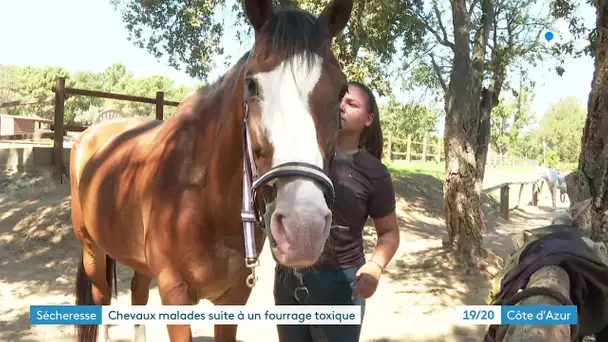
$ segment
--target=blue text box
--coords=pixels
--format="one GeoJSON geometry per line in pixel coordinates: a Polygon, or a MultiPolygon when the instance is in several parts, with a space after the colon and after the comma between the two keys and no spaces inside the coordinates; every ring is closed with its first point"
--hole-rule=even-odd
{"type": "Polygon", "coordinates": [[[60,305],[32,305],[30,308],[30,325],[97,325],[102,324],[102,306],[94,306],[60,305]]]}
{"type": "Polygon", "coordinates": [[[563,306],[552,306],[546,305],[538,306],[518,305],[516,306],[501,306],[501,324],[524,324],[545,325],[566,324],[570,325],[577,324],[578,319],[577,306],[573,305],[563,306]]]}

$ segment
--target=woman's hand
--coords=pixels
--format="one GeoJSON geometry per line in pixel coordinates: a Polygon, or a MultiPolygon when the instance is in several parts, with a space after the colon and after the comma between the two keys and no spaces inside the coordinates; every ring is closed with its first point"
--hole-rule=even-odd
{"type": "Polygon", "coordinates": [[[367,299],[375,293],[382,272],[396,252],[400,239],[399,230],[395,211],[386,216],[381,218],[374,218],[374,225],[379,238],[374,252],[369,261],[358,270],[355,281],[353,295],[361,296],[367,299]]]}
{"type": "Polygon", "coordinates": [[[356,275],[354,287],[353,296],[361,296],[367,299],[372,296],[375,292],[377,288],[382,272],[381,267],[377,264],[370,260],[359,269],[356,275]]]}

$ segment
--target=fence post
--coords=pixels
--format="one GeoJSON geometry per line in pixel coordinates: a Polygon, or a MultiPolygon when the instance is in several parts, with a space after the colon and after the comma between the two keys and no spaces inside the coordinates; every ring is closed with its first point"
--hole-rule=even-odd
{"type": "Polygon", "coordinates": [[[393,141],[393,137],[392,133],[389,133],[388,142],[388,151],[387,149],[388,155],[388,160],[389,162],[392,161],[392,151],[393,141]]]}
{"type": "Polygon", "coordinates": [[[164,108],[164,92],[160,91],[159,90],[156,94],[156,120],[161,120],[161,122],[164,118],[163,110],[164,108]]]}
{"type": "Polygon", "coordinates": [[[536,183],[534,182],[531,183],[532,193],[532,204],[533,206],[537,206],[538,204],[538,193],[536,190],[536,183]]]}
{"type": "Polygon", "coordinates": [[[509,220],[509,185],[507,182],[500,190],[500,210],[501,214],[505,220],[509,220]]]}
{"type": "Polygon", "coordinates": [[[427,147],[428,143],[427,138],[427,134],[425,133],[423,137],[423,144],[422,159],[423,163],[426,163],[427,161],[427,147]]]}
{"type": "Polygon", "coordinates": [[[407,138],[407,144],[406,159],[406,163],[410,163],[411,159],[411,143],[412,139],[411,135],[408,135],[407,138]]]}
{"type": "Polygon", "coordinates": [[[441,147],[440,138],[437,138],[436,147],[436,162],[439,163],[441,162],[441,147]]]}
{"type": "Polygon", "coordinates": [[[65,78],[61,77],[56,78],[55,91],[54,129],[54,155],[53,159],[55,168],[55,180],[62,183],[63,169],[63,147],[64,125],[65,97],[65,78]]]}

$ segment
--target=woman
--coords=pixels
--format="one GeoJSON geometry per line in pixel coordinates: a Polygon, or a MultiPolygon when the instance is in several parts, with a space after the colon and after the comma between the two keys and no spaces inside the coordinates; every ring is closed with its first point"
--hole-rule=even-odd
{"type": "MultiPolygon", "coordinates": [[[[361,83],[351,82],[340,106],[341,128],[331,169],[331,176],[335,189],[332,229],[324,252],[316,265],[309,270],[296,270],[277,265],[274,292],[276,305],[361,305],[363,317],[365,300],[374,294],[383,270],[394,255],[399,245],[399,233],[395,210],[395,196],[391,176],[387,169],[381,162],[383,143],[378,107],[374,96],[370,89],[361,83]],[[365,260],[362,231],[368,217],[372,218],[379,240],[370,260],[365,260]]],[[[294,325],[277,325],[279,340],[285,342],[310,342],[314,341],[341,342],[354,342],[359,340],[361,325],[322,325],[316,326],[294,325]]]]}

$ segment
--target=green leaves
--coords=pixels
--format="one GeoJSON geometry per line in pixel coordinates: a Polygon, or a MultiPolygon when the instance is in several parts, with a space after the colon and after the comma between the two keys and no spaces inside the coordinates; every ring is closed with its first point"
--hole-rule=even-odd
{"type": "MultiPolygon", "coordinates": [[[[110,0],[116,10],[120,12],[125,26],[129,32],[129,36],[135,45],[146,50],[156,58],[179,70],[183,70],[191,76],[206,81],[212,69],[218,67],[212,62],[214,58],[229,60],[222,45],[222,37],[232,39],[233,34],[239,44],[245,44],[245,38],[250,37],[252,33],[242,8],[242,1],[204,0],[183,1],[175,0],[110,0]],[[225,37],[229,27],[231,37],[225,37]]],[[[356,0],[347,29],[333,41],[333,50],[344,69],[348,79],[365,82],[381,95],[387,95],[390,89],[387,67],[400,49],[407,51],[417,45],[424,34],[423,28],[413,20],[414,14],[412,10],[413,3],[421,3],[423,0],[388,0],[382,1],[356,0]]],[[[317,15],[330,2],[327,0],[274,0],[276,8],[287,8],[296,6],[317,15]]]]}
{"type": "Polygon", "coordinates": [[[595,56],[595,42],[597,38],[597,30],[594,24],[586,25],[580,12],[580,10],[588,6],[595,6],[595,0],[553,0],[551,3],[551,13],[554,18],[565,20],[568,24],[568,31],[572,37],[570,40],[562,43],[555,42],[550,51],[557,59],[560,64],[556,68],[557,74],[561,76],[565,71],[563,65],[567,56],[577,57],[576,58],[587,55],[593,57],[595,56]]]}
{"type": "Polygon", "coordinates": [[[380,107],[380,120],[384,132],[392,134],[395,138],[404,139],[411,135],[416,138],[421,138],[426,133],[433,132],[442,114],[441,110],[434,110],[423,105],[409,104],[400,104],[394,97],[390,97],[388,103],[380,107]]]}
{"type": "Polygon", "coordinates": [[[577,162],[581,149],[581,138],[587,113],[579,104],[575,97],[566,97],[553,104],[547,112],[539,124],[538,133],[539,139],[547,142],[547,146],[557,154],[561,161],[570,162],[577,162]]]}
{"type": "Polygon", "coordinates": [[[225,6],[225,2],[220,0],[209,1],[199,0],[187,1],[147,0],[143,1],[135,0],[110,0],[111,4],[122,14],[122,19],[129,33],[129,38],[136,46],[146,50],[153,56],[158,59],[164,58],[168,65],[179,70],[183,67],[189,75],[205,79],[215,66],[211,62],[211,58],[216,55],[222,55],[224,50],[220,43],[220,39],[224,31],[224,22],[215,18],[212,14],[225,6]]]}
{"type": "MultiPolygon", "coordinates": [[[[0,88],[6,89],[4,97],[7,101],[52,96],[51,88],[54,84],[56,77],[66,77],[69,73],[65,69],[58,67],[50,67],[38,68],[30,66],[22,67],[4,66],[0,66],[0,68],[7,77],[3,80],[4,84],[0,84],[0,88]]],[[[6,111],[15,115],[22,115],[25,113],[31,113],[43,118],[53,118],[54,108],[51,104],[34,104],[36,105],[18,106],[6,111]]],[[[70,111],[70,107],[66,105],[66,117],[70,118],[74,116],[70,111]]]]}
{"type": "Polygon", "coordinates": [[[527,87],[522,87],[517,91],[513,91],[513,98],[508,100],[504,98],[499,103],[492,112],[491,121],[491,129],[490,142],[498,154],[505,154],[508,150],[512,148],[521,134],[523,129],[533,121],[533,114],[531,111],[531,106],[534,96],[527,87]]]}
{"type": "Polygon", "coordinates": [[[543,142],[547,143],[547,156],[548,164],[550,157],[553,162],[577,163],[581,148],[581,139],[587,113],[585,109],[581,107],[575,97],[565,97],[554,103],[544,115],[536,129],[521,136],[514,144],[512,151],[515,154],[531,159],[535,159],[542,163],[543,147],[543,142]]]}
{"type": "MultiPolygon", "coordinates": [[[[0,66],[0,102],[39,97],[50,96],[54,94],[51,90],[57,77],[66,77],[66,87],[73,88],[141,96],[154,98],[157,91],[164,91],[166,100],[179,101],[188,93],[194,90],[184,86],[174,87],[174,81],[164,76],[157,75],[137,80],[121,63],[114,63],[100,73],[78,72],[71,75],[64,69],[57,67],[38,68],[30,66],[24,67],[0,66]]],[[[114,108],[121,110],[127,116],[155,117],[155,105],[123,101],[111,100],[82,96],[70,96],[66,102],[65,123],[78,122],[87,125],[91,123],[95,115],[105,109],[114,108]]],[[[50,103],[41,105],[30,105],[8,108],[7,112],[16,115],[35,115],[49,119],[53,118],[54,108],[50,103]]],[[[164,110],[165,118],[171,115],[176,108],[167,106],[164,110]]]]}

